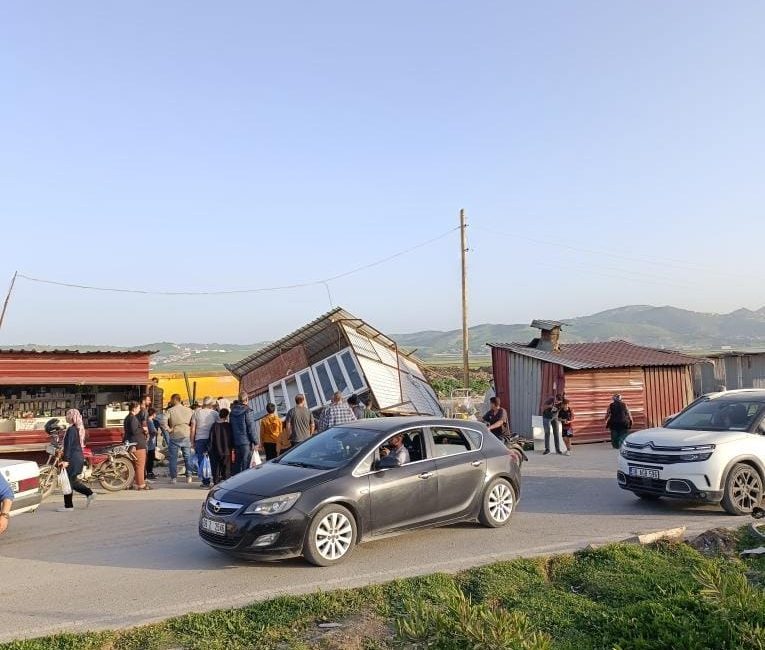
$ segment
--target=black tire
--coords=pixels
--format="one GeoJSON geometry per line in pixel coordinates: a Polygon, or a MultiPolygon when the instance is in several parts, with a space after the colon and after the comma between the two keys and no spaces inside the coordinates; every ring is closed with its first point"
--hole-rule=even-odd
{"type": "Polygon", "coordinates": [[[515,489],[507,479],[498,478],[491,481],[484,491],[479,518],[479,522],[484,526],[494,528],[502,527],[509,522],[514,512],[517,499],[515,489]]]}
{"type": "Polygon", "coordinates": [[[50,465],[46,465],[40,469],[39,481],[41,492],[41,500],[44,500],[52,495],[53,495],[58,483],[58,473],[54,467],[50,465]]]}
{"type": "Polygon", "coordinates": [[[308,562],[317,566],[330,566],[344,561],[352,552],[357,540],[357,525],[354,517],[348,509],[340,505],[331,504],[318,511],[314,516],[306,534],[303,555],[308,562]]]}
{"type": "Polygon", "coordinates": [[[651,501],[659,500],[662,496],[657,494],[646,492],[634,491],[635,496],[642,500],[651,501]]]}
{"type": "Polygon", "coordinates": [[[112,461],[106,461],[107,465],[101,469],[101,474],[98,479],[103,488],[109,491],[115,492],[127,489],[133,484],[135,476],[135,469],[131,460],[123,456],[118,456],[112,461]]]}
{"type": "Polygon", "coordinates": [[[755,468],[745,463],[737,463],[731,469],[726,477],[721,504],[724,510],[732,515],[750,515],[754,507],[761,504],[763,496],[763,479],[755,468]]]}

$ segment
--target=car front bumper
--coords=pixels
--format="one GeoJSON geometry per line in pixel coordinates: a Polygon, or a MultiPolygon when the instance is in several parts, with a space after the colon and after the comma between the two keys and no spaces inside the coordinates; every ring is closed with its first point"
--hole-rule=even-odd
{"type": "Polygon", "coordinates": [[[265,516],[236,514],[227,516],[214,516],[203,507],[200,517],[198,531],[203,541],[218,550],[240,556],[247,556],[253,559],[272,560],[298,556],[302,554],[305,536],[311,519],[304,513],[294,507],[285,513],[265,516]],[[202,518],[225,526],[225,535],[218,534],[202,528],[202,518]]]}

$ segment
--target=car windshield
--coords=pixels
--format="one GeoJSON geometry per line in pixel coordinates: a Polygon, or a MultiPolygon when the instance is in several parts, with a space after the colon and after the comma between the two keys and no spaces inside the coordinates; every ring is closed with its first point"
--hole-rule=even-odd
{"type": "Polygon", "coordinates": [[[367,447],[375,435],[372,431],[356,428],[334,427],[312,437],[280,457],[277,462],[281,464],[322,469],[333,469],[341,466],[353,459],[363,450],[367,447]]]}
{"type": "Polygon", "coordinates": [[[668,429],[673,429],[716,431],[748,431],[765,406],[763,402],[743,398],[739,400],[723,399],[703,399],[691,406],[666,425],[668,429]]]}

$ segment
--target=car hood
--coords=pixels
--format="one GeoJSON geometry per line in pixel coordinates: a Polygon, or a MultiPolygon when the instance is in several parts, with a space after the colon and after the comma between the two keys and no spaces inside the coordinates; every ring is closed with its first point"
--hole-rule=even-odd
{"type": "Polygon", "coordinates": [[[746,432],[732,431],[705,431],[674,429],[657,427],[636,432],[629,435],[626,440],[632,444],[646,444],[652,442],[655,446],[672,447],[682,447],[713,444],[718,445],[744,439],[752,435],[746,432]]]}
{"type": "Polygon", "coordinates": [[[312,468],[305,468],[269,462],[256,468],[250,469],[240,473],[216,486],[214,498],[223,499],[222,493],[235,492],[243,495],[267,497],[301,491],[322,483],[334,477],[338,469],[321,470],[312,468]]]}

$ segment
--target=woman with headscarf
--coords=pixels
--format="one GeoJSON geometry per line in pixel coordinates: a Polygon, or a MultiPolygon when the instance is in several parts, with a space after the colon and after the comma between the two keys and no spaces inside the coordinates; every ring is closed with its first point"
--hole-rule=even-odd
{"type": "MultiPolygon", "coordinates": [[[[79,480],[78,476],[82,473],[84,462],[82,443],[85,437],[85,429],[80,411],[76,409],[71,409],[66,412],[66,422],[70,425],[66,431],[62,445],[62,455],[59,462],[61,469],[66,470],[72,490],[86,496],[87,500],[86,507],[90,505],[95,499],[93,491],[79,480]]],[[[57,510],[59,512],[73,512],[73,492],[64,496],[64,507],[57,510]]]]}

